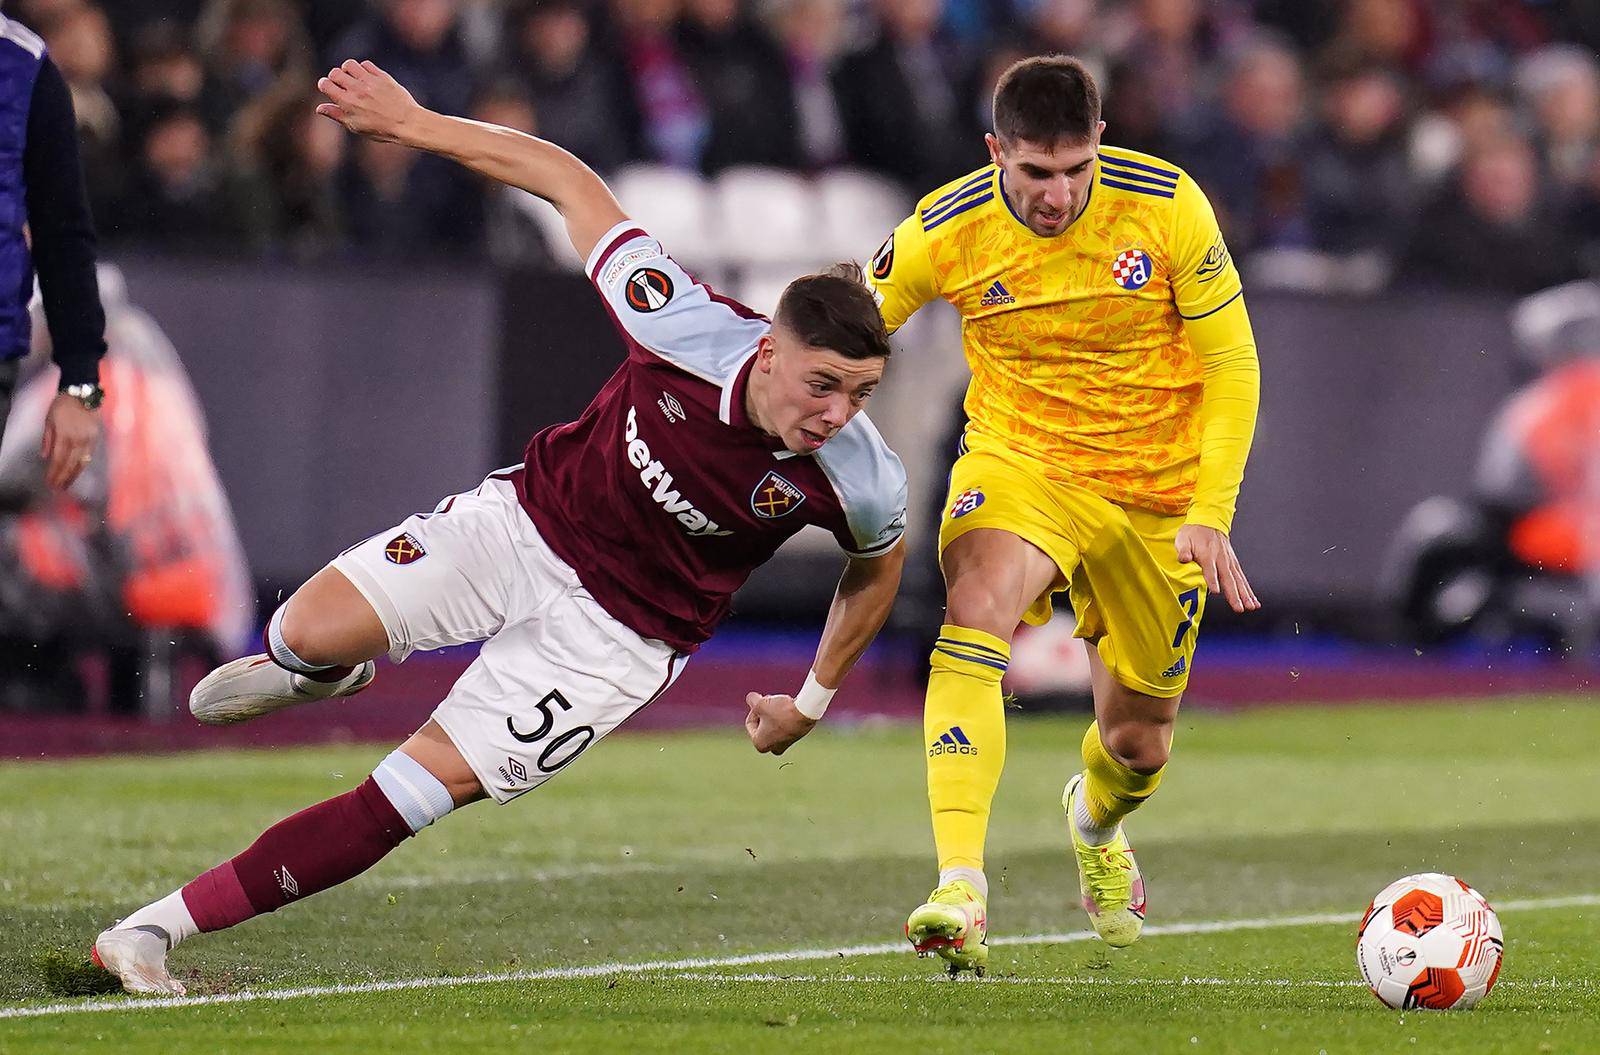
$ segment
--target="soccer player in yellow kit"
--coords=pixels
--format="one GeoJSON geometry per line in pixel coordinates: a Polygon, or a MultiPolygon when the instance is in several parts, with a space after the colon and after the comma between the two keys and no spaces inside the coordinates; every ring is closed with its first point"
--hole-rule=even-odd
{"type": "Polygon", "coordinates": [[[1064,799],[1085,907],[1100,938],[1118,948],[1136,941],[1145,917],[1145,888],[1120,822],[1157,790],[1208,595],[1219,593],[1236,612],[1260,607],[1228,539],[1257,412],[1260,372],[1241,285],[1211,208],[1195,181],[1167,161],[1102,144],[1099,91],[1080,62],[1056,55],[1023,60],[1004,73],[994,95],[994,133],[986,136],[993,164],[931,192],[878,250],[870,272],[890,331],[937,296],[958,308],[972,378],[964,404],[969,421],[951,477],[939,541],[947,594],[946,620],[932,654],[925,712],[929,795],[940,870],[938,888],[908,919],[907,936],[920,953],[938,952],[953,973],[986,964],[987,894],[982,858],[991,803],[1003,765],[1006,735],[1000,686],[1017,623],[1049,620],[1053,592],[1067,590],[1093,669],[1095,717],[1082,742],[1083,769],[1067,783],[1064,799]]]}

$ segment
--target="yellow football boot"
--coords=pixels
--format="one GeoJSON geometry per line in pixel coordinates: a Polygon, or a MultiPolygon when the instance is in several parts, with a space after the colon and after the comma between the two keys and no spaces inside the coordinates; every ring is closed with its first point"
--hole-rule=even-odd
{"type": "Polygon", "coordinates": [[[930,894],[928,901],[911,913],[906,925],[906,934],[920,957],[936,953],[945,959],[947,969],[953,978],[964,970],[972,970],[979,978],[984,974],[988,956],[986,899],[969,881],[958,879],[937,888],[930,894]]]}
{"type": "Polygon", "coordinates": [[[1083,905],[1097,934],[1110,946],[1120,949],[1132,945],[1140,936],[1146,912],[1145,885],[1128,842],[1120,824],[1112,841],[1104,846],[1091,846],[1083,840],[1074,821],[1077,796],[1082,794],[1084,775],[1080,772],[1066,784],[1062,802],[1076,857],[1083,905]]]}

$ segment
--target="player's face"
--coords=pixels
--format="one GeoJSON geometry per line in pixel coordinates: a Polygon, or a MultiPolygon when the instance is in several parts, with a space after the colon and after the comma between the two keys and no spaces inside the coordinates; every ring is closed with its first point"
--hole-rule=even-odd
{"type": "Polygon", "coordinates": [[[1017,214],[1032,232],[1045,238],[1061,234],[1082,211],[1087,204],[1094,173],[1094,161],[1105,124],[1100,121],[1089,141],[1076,143],[1060,140],[1052,144],[1023,140],[1005,143],[992,134],[986,135],[986,141],[993,161],[1004,173],[1005,192],[1017,214]]]}
{"type": "Polygon", "coordinates": [[[827,349],[812,347],[778,327],[762,338],[750,384],[755,421],[767,432],[779,438],[789,451],[811,454],[837,433],[864,407],[881,379],[886,362],[883,358],[853,359],[827,349]]]}

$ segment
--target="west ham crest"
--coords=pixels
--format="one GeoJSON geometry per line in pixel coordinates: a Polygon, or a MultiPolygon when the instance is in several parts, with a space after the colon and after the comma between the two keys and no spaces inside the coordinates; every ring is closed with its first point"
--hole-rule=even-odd
{"type": "Polygon", "coordinates": [[[410,533],[402,533],[389,541],[385,548],[385,557],[389,562],[399,565],[404,565],[412,563],[426,555],[426,551],[420,542],[410,533]]]}
{"type": "Polygon", "coordinates": [[[774,519],[787,515],[804,502],[806,496],[799,488],[773,471],[768,471],[752,493],[750,506],[757,516],[764,519],[774,519]]]}

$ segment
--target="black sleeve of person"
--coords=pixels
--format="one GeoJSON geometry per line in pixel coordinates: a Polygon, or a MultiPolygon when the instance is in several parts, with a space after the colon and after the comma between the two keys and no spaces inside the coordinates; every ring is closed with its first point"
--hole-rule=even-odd
{"type": "Polygon", "coordinates": [[[47,56],[38,74],[31,102],[23,161],[26,199],[34,265],[39,278],[55,360],[61,371],[60,386],[98,382],[99,362],[106,349],[104,312],[100,301],[95,266],[95,232],[89,208],[79,151],[75,117],[68,88],[56,65],[47,56]]]}

